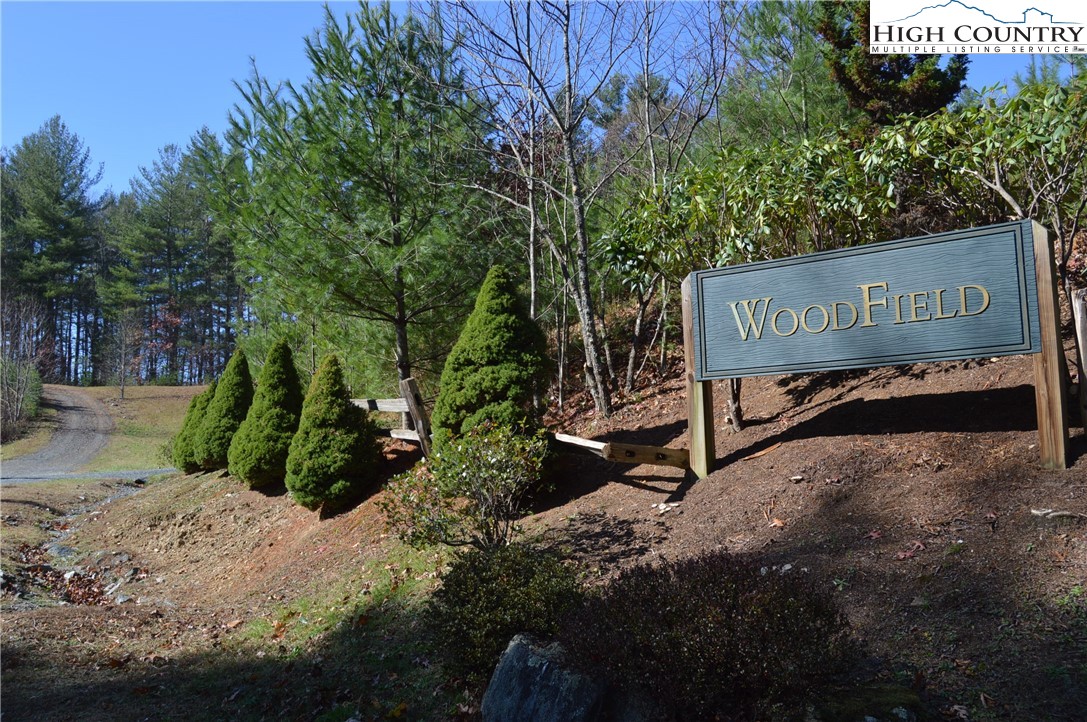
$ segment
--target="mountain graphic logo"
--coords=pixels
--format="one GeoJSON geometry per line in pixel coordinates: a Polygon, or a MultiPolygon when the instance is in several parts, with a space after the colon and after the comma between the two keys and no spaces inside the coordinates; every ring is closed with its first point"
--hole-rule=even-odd
{"type": "Polygon", "coordinates": [[[1056,20],[1053,13],[1032,6],[1023,10],[1019,19],[1004,19],[976,6],[965,3],[960,0],[949,0],[941,4],[929,5],[908,16],[890,22],[895,24],[902,23],[919,17],[924,14],[943,9],[951,9],[979,13],[991,21],[1005,25],[1071,25],[1079,23],[1056,20]]]}

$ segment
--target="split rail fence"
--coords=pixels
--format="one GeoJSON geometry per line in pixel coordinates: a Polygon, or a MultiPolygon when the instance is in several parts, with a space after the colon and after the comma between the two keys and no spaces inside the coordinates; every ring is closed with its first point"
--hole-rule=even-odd
{"type": "MultiPolygon", "coordinates": [[[[379,430],[379,434],[419,444],[424,456],[429,457],[431,453],[432,431],[429,414],[417,383],[413,377],[400,381],[401,397],[389,399],[351,399],[355,405],[372,412],[395,413],[400,414],[403,426],[396,428],[379,430]],[[413,427],[408,429],[408,419],[413,427]]],[[[689,469],[689,450],[607,441],[598,441],[555,432],[551,437],[556,443],[564,447],[590,453],[612,462],[632,464],[643,464],[675,467],[683,469],[689,469]]]]}

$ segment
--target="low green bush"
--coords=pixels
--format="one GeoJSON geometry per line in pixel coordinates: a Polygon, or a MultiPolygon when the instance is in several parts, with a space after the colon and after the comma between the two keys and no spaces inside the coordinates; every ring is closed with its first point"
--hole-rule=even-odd
{"type": "Polygon", "coordinates": [[[507,546],[519,531],[518,521],[524,513],[524,504],[530,493],[541,488],[541,477],[547,453],[547,441],[542,435],[524,436],[507,427],[497,427],[485,422],[459,437],[450,439],[432,458],[389,482],[384,502],[380,504],[391,528],[406,542],[417,547],[440,543],[456,546],[471,545],[482,551],[507,546]]]}
{"type": "Polygon", "coordinates": [[[565,620],[560,638],[575,664],[598,675],[603,672],[610,682],[625,690],[635,691],[664,703],[681,719],[712,719],[716,715],[745,717],[802,704],[807,694],[844,667],[853,650],[845,620],[827,594],[820,593],[800,574],[763,573],[760,569],[722,552],[711,552],[679,561],[633,567],[591,598],[565,620]]]}
{"type": "Polygon", "coordinates": [[[575,570],[550,553],[527,545],[515,544],[487,551],[474,550],[457,558],[443,577],[441,586],[434,594],[425,611],[425,619],[433,631],[433,638],[443,657],[445,667],[452,674],[465,677],[474,683],[485,683],[510,639],[517,634],[524,633],[539,638],[551,638],[557,633],[561,619],[581,602],[582,592],[575,570]]]}

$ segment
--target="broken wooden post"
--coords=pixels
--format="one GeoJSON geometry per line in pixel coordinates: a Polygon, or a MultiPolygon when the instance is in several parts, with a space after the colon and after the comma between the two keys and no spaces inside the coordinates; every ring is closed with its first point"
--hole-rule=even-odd
{"type": "Polygon", "coordinates": [[[407,404],[408,410],[414,422],[415,430],[418,434],[419,443],[424,456],[428,458],[431,456],[431,430],[429,417],[426,411],[424,403],[417,384],[414,378],[410,377],[400,381],[401,393],[407,404]]]}

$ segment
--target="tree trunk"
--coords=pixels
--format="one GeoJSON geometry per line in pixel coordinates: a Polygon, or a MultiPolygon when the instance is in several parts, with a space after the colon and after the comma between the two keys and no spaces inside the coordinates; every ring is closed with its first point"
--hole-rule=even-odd
{"type": "Polygon", "coordinates": [[[605,357],[606,366],[608,374],[609,387],[614,388],[618,386],[618,379],[612,357],[605,317],[606,302],[605,293],[605,279],[601,277],[600,284],[600,322],[601,340],[605,357]]]}
{"type": "Polygon", "coordinates": [[[588,256],[589,242],[583,202],[580,196],[580,181],[573,146],[573,139],[568,136],[564,140],[564,150],[572,185],[571,199],[574,211],[575,231],[577,243],[575,285],[575,300],[582,331],[587,372],[590,376],[589,389],[593,397],[596,409],[604,417],[611,416],[612,407],[607,374],[601,360],[601,344],[596,328],[588,256]]]}
{"type": "Polygon", "coordinates": [[[735,432],[741,431],[744,425],[743,412],[741,404],[741,394],[742,378],[728,379],[726,400],[728,412],[728,421],[735,432]]]}
{"type": "Polygon", "coordinates": [[[638,301],[638,308],[635,320],[628,357],[624,393],[631,394],[634,388],[636,359],[638,344],[641,337],[645,313],[649,298],[640,288],[637,293],[638,301]]]}
{"type": "Polygon", "coordinates": [[[661,333],[660,352],[660,357],[658,367],[659,372],[662,376],[666,372],[667,317],[667,309],[668,305],[667,300],[667,296],[666,281],[662,280],[661,312],[658,321],[661,333]]]}

